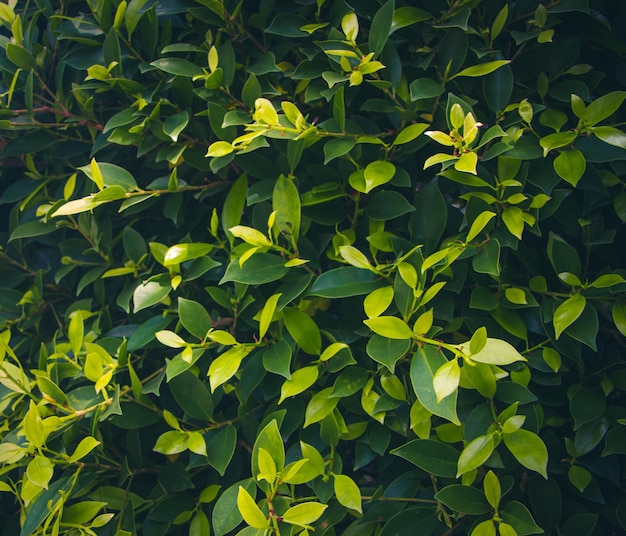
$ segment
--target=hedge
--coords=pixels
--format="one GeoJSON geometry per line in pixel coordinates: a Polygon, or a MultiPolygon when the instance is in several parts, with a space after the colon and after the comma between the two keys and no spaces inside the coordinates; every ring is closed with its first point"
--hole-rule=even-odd
{"type": "Polygon", "coordinates": [[[414,535],[608,535],[626,532],[625,462],[626,444],[626,268],[624,262],[626,207],[626,7],[619,1],[385,0],[261,0],[13,0],[0,4],[0,513],[5,535],[414,535]]]}

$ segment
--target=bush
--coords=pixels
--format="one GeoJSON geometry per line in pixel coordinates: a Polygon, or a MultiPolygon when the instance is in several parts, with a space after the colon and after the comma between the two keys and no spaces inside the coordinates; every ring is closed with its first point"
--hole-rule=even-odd
{"type": "Polygon", "coordinates": [[[0,300],[1,499],[6,534],[190,535],[337,534],[608,535],[625,531],[626,375],[625,186],[625,8],[618,2],[558,1],[359,2],[327,1],[133,0],[37,1],[0,3],[2,96],[0,300]]]}

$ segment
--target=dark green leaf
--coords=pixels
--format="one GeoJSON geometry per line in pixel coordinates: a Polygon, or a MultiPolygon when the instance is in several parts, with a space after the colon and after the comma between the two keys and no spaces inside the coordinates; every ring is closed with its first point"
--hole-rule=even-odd
{"type": "Polygon", "coordinates": [[[488,512],[490,507],[483,492],[473,487],[463,485],[453,484],[442,488],[434,497],[453,510],[462,513],[474,515],[479,515],[488,512]]]}
{"type": "Polygon", "coordinates": [[[435,440],[425,439],[416,439],[390,451],[390,453],[403,458],[416,465],[428,473],[438,476],[448,478],[454,478],[456,475],[459,452],[451,446],[435,440]]]}

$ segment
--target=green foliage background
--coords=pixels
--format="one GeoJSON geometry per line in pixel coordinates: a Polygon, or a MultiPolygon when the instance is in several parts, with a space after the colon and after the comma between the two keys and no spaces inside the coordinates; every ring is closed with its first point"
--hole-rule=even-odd
{"type": "Polygon", "coordinates": [[[626,531],[624,484],[626,360],[625,182],[626,8],[619,0],[491,1],[199,0],[15,0],[0,4],[0,358],[0,513],[5,534],[290,535],[518,534],[607,535],[626,531]]]}

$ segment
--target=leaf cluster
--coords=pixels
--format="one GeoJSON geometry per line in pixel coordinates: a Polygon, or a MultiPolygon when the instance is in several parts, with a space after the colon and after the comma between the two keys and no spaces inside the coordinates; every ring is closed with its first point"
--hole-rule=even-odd
{"type": "Polygon", "coordinates": [[[465,534],[473,536],[549,534],[600,535],[626,531],[624,488],[626,360],[625,169],[624,7],[614,1],[358,1],[92,0],[0,2],[0,513],[6,535],[362,535],[465,534]]]}

